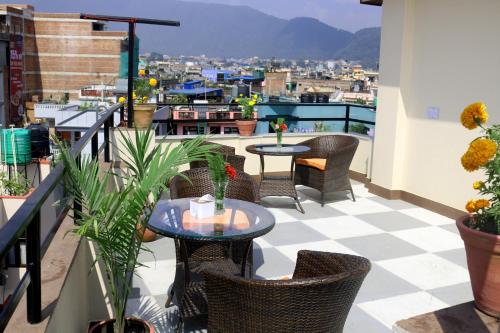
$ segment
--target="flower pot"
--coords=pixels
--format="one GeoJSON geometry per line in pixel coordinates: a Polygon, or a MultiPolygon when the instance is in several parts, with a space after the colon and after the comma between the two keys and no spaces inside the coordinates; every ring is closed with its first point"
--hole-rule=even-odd
{"type": "Polygon", "coordinates": [[[469,228],[465,223],[470,219],[469,215],[457,219],[456,224],[464,243],[467,257],[467,262],[475,303],[477,308],[487,314],[497,317],[500,315],[500,236],[483,232],[469,228]]]}
{"type": "Polygon", "coordinates": [[[153,115],[156,110],[156,104],[135,104],[133,108],[134,112],[134,123],[135,127],[141,129],[150,127],[152,123],[153,117],[153,115]]]}
{"type": "MultiPolygon", "coordinates": [[[[125,319],[126,321],[125,333],[154,333],[155,331],[153,326],[148,322],[139,318],[129,317],[125,319]]],[[[95,324],[89,329],[88,333],[102,333],[113,332],[113,326],[116,319],[110,319],[99,322],[95,324]]]]}
{"type": "Polygon", "coordinates": [[[240,136],[252,136],[253,133],[256,127],[257,120],[238,120],[237,119],[236,124],[238,128],[240,136]]]}
{"type": "Polygon", "coordinates": [[[136,225],[137,235],[139,239],[142,235],[142,242],[151,242],[155,240],[156,240],[157,234],[153,231],[146,227],[143,233],[142,228],[140,224],[138,224],[136,225]]]}

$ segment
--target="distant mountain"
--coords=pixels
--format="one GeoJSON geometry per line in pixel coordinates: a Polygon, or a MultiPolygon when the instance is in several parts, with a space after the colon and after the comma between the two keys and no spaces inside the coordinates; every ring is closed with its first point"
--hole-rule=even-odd
{"type": "MultiPolygon", "coordinates": [[[[316,19],[303,17],[286,20],[275,17],[246,6],[235,6],[216,4],[168,0],[156,2],[154,7],[145,6],[140,9],[141,14],[149,10],[151,17],[159,17],[158,12],[167,18],[180,20],[181,28],[175,28],[140,25],[138,29],[141,40],[141,50],[159,52],[171,55],[199,55],[204,54],[210,57],[248,57],[252,56],[297,59],[327,59],[344,58],[348,60],[358,60],[372,68],[378,62],[380,38],[380,28],[364,29],[354,33],[332,27],[316,19]]],[[[127,7],[133,6],[130,2],[127,7]]]]}
{"type": "Polygon", "coordinates": [[[335,58],[351,59],[355,59],[362,62],[366,66],[370,68],[377,68],[380,50],[380,46],[381,28],[368,28],[357,31],[347,46],[335,53],[335,58]]]}

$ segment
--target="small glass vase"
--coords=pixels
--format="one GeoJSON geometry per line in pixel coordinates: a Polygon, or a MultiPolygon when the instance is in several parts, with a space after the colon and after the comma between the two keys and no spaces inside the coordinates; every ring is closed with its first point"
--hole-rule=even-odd
{"type": "Polygon", "coordinates": [[[220,182],[214,182],[215,202],[215,213],[216,215],[220,215],[224,213],[225,209],[224,208],[224,202],[225,190],[227,185],[227,181],[222,181],[220,182]]]}
{"type": "Polygon", "coordinates": [[[278,148],[282,148],[282,132],[276,132],[277,138],[277,146],[278,148]]]}

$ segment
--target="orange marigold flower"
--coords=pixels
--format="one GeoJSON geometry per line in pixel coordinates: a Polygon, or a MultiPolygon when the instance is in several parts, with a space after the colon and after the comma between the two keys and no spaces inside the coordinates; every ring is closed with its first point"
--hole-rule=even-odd
{"type": "Polygon", "coordinates": [[[467,212],[472,213],[476,212],[477,210],[475,203],[475,201],[473,200],[469,200],[466,205],[465,207],[467,211],[467,212]]]}
{"type": "Polygon", "coordinates": [[[464,169],[470,172],[476,170],[480,167],[486,164],[496,155],[498,148],[496,142],[490,139],[480,138],[473,141],[469,146],[469,148],[466,153],[462,156],[461,161],[464,169]]]}
{"type": "Polygon", "coordinates": [[[480,199],[475,201],[475,206],[477,210],[485,208],[490,207],[490,201],[486,199],[480,199]]]}
{"type": "Polygon", "coordinates": [[[469,129],[475,129],[479,124],[483,124],[487,122],[488,118],[488,114],[486,111],[486,105],[480,101],[475,103],[471,104],[464,109],[461,115],[461,122],[463,126],[469,129]]]}
{"type": "Polygon", "coordinates": [[[144,69],[140,69],[138,73],[139,73],[139,76],[145,76],[145,74],[146,74],[144,69]]]}

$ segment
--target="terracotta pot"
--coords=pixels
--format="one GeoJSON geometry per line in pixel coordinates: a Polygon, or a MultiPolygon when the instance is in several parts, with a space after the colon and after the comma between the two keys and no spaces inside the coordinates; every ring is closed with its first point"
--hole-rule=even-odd
{"type": "Polygon", "coordinates": [[[237,119],[236,124],[238,128],[240,136],[252,136],[253,133],[256,127],[257,120],[238,120],[237,119]]]}
{"type": "Polygon", "coordinates": [[[500,315],[500,236],[483,232],[469,228],[465,223],[471,218],[467,215],[456,220],[456,225],[464,242],[467,258],[467,263],[476,307],[485,313],[497,317],[500,315]]]}
{"type": "MultiPolygon", "coordinates": [[[[154,333],[155,331],[153,326],[148,322],[140,318],[128,317],[126,321],[125,333],[154,333]]],[[[102,333],[113,332],[113,325],[116,319],[108,319],[110,320],[105,320],[97,323],[90,328],[88,332],[91,333],[102,333]]]]}
{"type": "Polygon", "coordinates": [[[157,234],[153,231],[147,228],[146,227],[144,232],[142,232],[142,228],[140,224],[137,224],[136,227],[138,237],[141,237],[142,234],[142,241],[145,242],[151,242],[155,240],[156,240],[157,234]]]}
{"type": "Polygon", "coordinates": [[[152,124],[153,116],[153,115],[156,110],[156,104],[134,104],[133,110],[134,112],[134,124],[136,128],[148,128],[152,124]]]}

